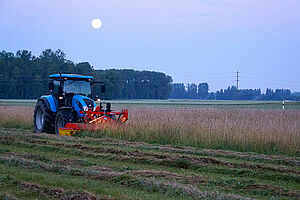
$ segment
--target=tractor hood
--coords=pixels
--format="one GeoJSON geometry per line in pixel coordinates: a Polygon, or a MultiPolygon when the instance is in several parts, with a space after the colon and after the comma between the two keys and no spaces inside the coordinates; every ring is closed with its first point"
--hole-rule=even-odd
{"type": "Polygon", "coordinates": [[[85,96],[78,95],[74,95],[72,101],[72,106],[77,113],[79,117],[83,117],[81,116],[83,115],[78,112],[80,111],[95,110],[96,106],[96,103],[92,99],[85,96]]]}

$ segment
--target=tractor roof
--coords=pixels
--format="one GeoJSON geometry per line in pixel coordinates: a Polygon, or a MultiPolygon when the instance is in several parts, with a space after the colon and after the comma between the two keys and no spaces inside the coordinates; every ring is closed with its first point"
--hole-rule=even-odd
{"type": "MultiPolygon", "coordinates": [[[[91,76],[86,76],[74,74],[61,74],[62,78],[77,79],[93,79],[93,77],[91,76]]],[[[60,74],[53,74],[48,77],[52,78],[56,79],[54,78],[60,78],[60,74]]]]}

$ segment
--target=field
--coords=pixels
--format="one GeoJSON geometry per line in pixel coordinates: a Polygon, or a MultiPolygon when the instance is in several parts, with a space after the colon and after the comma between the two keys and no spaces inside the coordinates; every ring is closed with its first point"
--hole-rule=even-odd
{"type": "MultiPolygon", "coordinates": [[[[238,108],[261,109],[282,109],[282,101],[231,101],[209,100],[186,100],[180,99],[182,100],[169,99],[171,100],[119,100],[101,101],[104,102],[111,102],[115,106],[119,107],[125,105],[126,107],[131,106],[145,108],[143,107],[168,108],[238,108]]],[[[0,106],[34,106],[36,102],[36,99],[31,100],[15,99],[0,99],[0,106]]],[[[300,102],[285,102],[285,109],[300,109],[300,102]]]]}
{"type": "Polygon", "coordinates": [[[286,102],[286,110],[281,110],[281,102],[181,101],[113,101],[113,106],[117,108],[125,107],[129,109],[130,119],[126,125],[117,127],[105,127],[98,131],[90,132],[84,131],[73,137],[65,137],[53,135],[32,133],[32,115],[35,101],[11,101],[1,100],[0,105],[0,197],[8,199],[134,199],[241,199],[251,198],[262,199],[300,199],[300,103],[286,102]]]}

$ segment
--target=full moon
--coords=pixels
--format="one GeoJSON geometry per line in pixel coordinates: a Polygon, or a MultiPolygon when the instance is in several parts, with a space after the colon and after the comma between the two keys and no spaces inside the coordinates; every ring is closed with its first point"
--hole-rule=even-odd
{"type": "Polygon", "coordinates": [[[97,18],[95,19],[93,19],[92,22],[92,26],[94,29],[98,29],[101,28],[102,24],[101,20],[97,18]]]}

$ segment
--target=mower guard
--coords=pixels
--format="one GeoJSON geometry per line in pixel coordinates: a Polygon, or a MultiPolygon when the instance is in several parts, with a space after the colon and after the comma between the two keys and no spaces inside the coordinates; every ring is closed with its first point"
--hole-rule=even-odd
{"type": "Polygon", "coordinates": [[[80,111],[81,115],[82,113],[83,115],[82,119],[83,123],[67,123],[64,128],[59,128],[59,135],[66,136],[73,136],[77,131],[82,130],[95,130],[99,129],[100,126],[97,125],[104,124],[117,124],[117,123],[121,124],[125,123],[128,119],[128,110],[123,110],[120,112],[110,112],[102,111],[98,106],[95,111],[87,110],[89,111],[80,111]]]}

